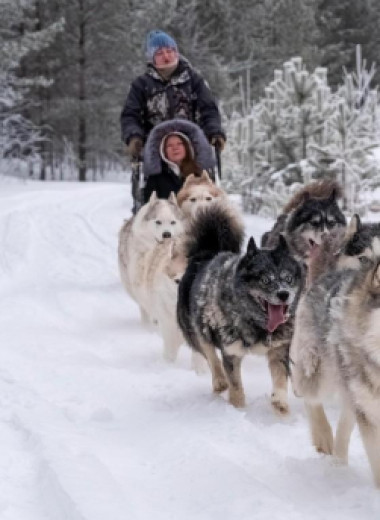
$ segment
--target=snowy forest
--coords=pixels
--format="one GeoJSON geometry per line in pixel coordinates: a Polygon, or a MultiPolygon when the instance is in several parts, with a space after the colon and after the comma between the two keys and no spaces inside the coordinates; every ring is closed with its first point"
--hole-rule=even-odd
{"type": "Polygon", "coordinates": [[[111,0],[102,3],[93,0],[1,0],[0,37],[1,41],[0,154],[3,172],[35,179],[88,181],[107,179],[112,171],[123,172],[127,179],[128,162],[120,133],[120,112],[132,80],[145,69],[144,45],[146,33],[153,28],[165,30],[175,38],[181,52],[206,79],[219,102],[228,138],[228,145],[223,156],[224,184],[227,189],[242,192],[246,211],[275,214],[278,200],[287,196],[292,185],[323,175],[336,176],[347,186],[345,205],[360,211],[357,187],[371,188],[379,182],[371,152],[379,140],[377,87],[380,77],[375,61],[380,54],[380,41],[374,37],[380,24],[380,4],[375,0],[235,0],[148,0],[111,0]]]}
{"type": "Polygon", "coordinates": [[[0,520],[380,520],[380,36],[380,0],[0,0],[0,520]],[[132,110],[137,119],[151,108],[146,134],[121,132],[121,114],[133,81],[148,70],[153,87],[143,83],[132,110]],[[181,110],[165,112],[167,85],[181,110]],[[213,113],[213,128],[207,129],[200,108],[213,113]],[[166,37],[149,48],[151,30],[166,37]],[[184,96],[178,95],[181,72],[185,78],[184,96]],[[159,193],[160,181],[168,193],[159,193]]]}

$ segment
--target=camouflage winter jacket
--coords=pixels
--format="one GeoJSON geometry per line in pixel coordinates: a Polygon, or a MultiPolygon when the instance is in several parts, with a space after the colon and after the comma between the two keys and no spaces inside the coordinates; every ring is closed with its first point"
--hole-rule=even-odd
{"type": "Polygon", "coordinates": [[[221,120],[219,110],[213,97],[203,78],[193,70],[185,59],[180,58],[178,67],[167,82],[161,77],[153,66],[149,64],[146,73],[138,77],[132,84],[121,115],[122,140],[128,144],[131,137],[139,136],[145,141],[151,129],[158,123],[176,118],[183,118],[197,123],[202,129],[208,138],[217,135],[225,136],[221,126],[221,120]]]}

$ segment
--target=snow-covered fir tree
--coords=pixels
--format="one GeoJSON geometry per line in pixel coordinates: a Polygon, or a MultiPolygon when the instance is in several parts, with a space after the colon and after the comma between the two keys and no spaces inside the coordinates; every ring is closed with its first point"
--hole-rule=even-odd
{"type": "Polygon", "coordinates": [[[372,187],[380,182],[370,150],[378,144],[378,120],[377,91],[369,85],[374,72],[367,72],[358,54],[358,66],[355,73],[345,73],[343,84],[333,93],[327,82],[327,70],[319,67],[310,74],[299,57],[292,59],[284,64],[282,70],[275,71],[273,80],[265,90],[265,96],[245,115],[234,115],[229,122],[229,147],[227,155],[232,186],[240,184],[246,210],[276,215],[283,203],[302,183],[328,176],[336,178],[344,185],[344,206],[352,210],[362,211],[359,193],[368,188],[372,187]],[[236,173],[232,173],[231,165],[237,162],[242,166],[236,173]]]}
{"type": "Polygon", "coordinates": [[[46,84],[47,79],[41,76],[33,77],[18,74],[21,61],[31,52],[37,53],[52,42],[62,27],[62,23],[58,22],[43,30],[31,30],[29,22],[29,10],[34,2],[30,0],[1,0],[0,39],[0,158],[6,157],[33,156],[37,150],[38,144],[41,140],[40,128],[24,116],[28,102],[27,96],[32,86],[46,84]]]}

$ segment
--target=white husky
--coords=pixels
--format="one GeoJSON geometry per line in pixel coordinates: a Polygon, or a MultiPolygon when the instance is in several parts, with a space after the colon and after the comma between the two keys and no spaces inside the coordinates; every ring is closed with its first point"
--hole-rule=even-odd
{"type": "MultiPolygon", "coordinates": [[[[159,199],[153,194],[149,202],[139,210],[136,216],[124,224],[119,235],[119,268],[122,281],[127,291],[139,306],[143,323],[156,323],[164,342],[164,358],[169,361],[175,361],[180,345],[185,342],[178,326],[176,315],[178,284],[187,266],[187,258],[183,255],[181,245],[184,220],[182,213],[178,207],[174,195],[170,197],[168,201],[159,199]]],[[[196,353],[192,357],[192,366],[198,374],[206,369],[203,358],[196,353]]]]}
{"type": "Polygon", "coordinates": [[[122,282],[127,292],[140,306],[142,321],[146,323],[150,321],[148,314],[140,302],[139,291],[144,275],[144,258],[158,243],[176,236],[183,232],[183,215],[177,204],[176,197],[172,193],[168,200],[158,199],[154,191],[148,203],[141,208],[136,215],[124,223],[119,233],[119,242],[118,253],[119,269],[122,282]]]}

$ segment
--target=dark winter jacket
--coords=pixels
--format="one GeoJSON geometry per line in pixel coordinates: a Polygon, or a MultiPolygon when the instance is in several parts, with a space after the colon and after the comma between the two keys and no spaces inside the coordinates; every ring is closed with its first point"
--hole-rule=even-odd
{"type": "Polygon", "coordinates": [[[187,137],[191,145],[196,163],[201,169],[210,171],[215,165],[214,153],[203,132],[195,123],[181,119],[173,119],[159,124],[153,129],[148,138],[144,151],[144,173],[146,180],[146,184],[144,192],[144,201],[148,201],[152,192],[156,191],[158,198],[168,198],[171,192],[177,193],[183,185],[184,179],[170,168],[170,164],[162,160],[160,151],[161,143],[164,137],[174,132],[178,132],[187,137]]]}
{"type": "Polygon", "coordinates": [[[161,122],[177,118],[183,118],[194,122],[200,126],[208,138],[217,135],[225,136],[221,126],[221,120],[219,110],[213,97],[203,78],[195,72],[184,58],[180,58],[177,68],[168,80],[164,80],[153,66],[149,63],[146,73],[138,77],[132,84],[121,115],[122,140],[128,144],[131,137],[138,136],[142,138],[144,142],[152,128],[161,122]]]}
{"type": "Polygon", "coordinates": [[[158,175],[150,176],[147,180],[144,189],[144,203],[148,202],[153,191],[155,191],[158,198],[164,199],[168,199],[172,191],[176,195],[181,188],[183,184],[184,180],[173,172],[167,165],[164,165],[162,172],[158,175]]]}

